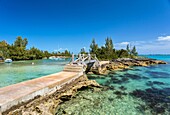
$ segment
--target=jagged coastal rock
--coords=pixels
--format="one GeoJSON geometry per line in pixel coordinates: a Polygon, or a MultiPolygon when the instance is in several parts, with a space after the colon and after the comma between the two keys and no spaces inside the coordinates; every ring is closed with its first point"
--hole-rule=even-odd
{"type": "Polygon", "coordinates": [[[93,88],[91,89],[95,90],[95,88],[101,88],[101,87],[96,81],[92,80],[88,80],[88,79],[85,75],[77,79],[69,84],[67,84],[58,91],[51,95],[42,97],[37,97],[37,98],[33,100],[28,103],[22,104],[22,106],[18,107],[12,108],[12,110],[7,111],[2,114],[5,115],[24,115],[53,115],[58,111],[56,111],[59,104],[65,101],[67,101],[74,97],[76,94],[78,89],[79,91],[82,88],[93,88]]]}
{"type": "Polygon", "coordinates": [[[121,58],[117,59],[114,59],[109,62],[108,61],[104,61],[98,69],[92,69],[91,71],[95,74],[107,74],[108,72],[108,70],[117,70],[128,69],[133,66],[146,66],[158,64],[167,64],[166,62],[159,60],[151,59],[143,58],[139,59],[141,58],[134,59],[128,58],[121,58]]]}

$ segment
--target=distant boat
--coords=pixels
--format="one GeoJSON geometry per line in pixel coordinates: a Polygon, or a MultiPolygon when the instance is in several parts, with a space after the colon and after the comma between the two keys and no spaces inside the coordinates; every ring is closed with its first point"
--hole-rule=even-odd
{"type": "Polygon", "coordinates": [[[50,56],[52,57],[49,57],[49,59],[53,60],[57,57],[54,56],[50,56]]]}
{"type": "Polygon", "coordinates": [[[6,58],[5,63],[12,63],[12,59],[7,59],[6,58]]]}

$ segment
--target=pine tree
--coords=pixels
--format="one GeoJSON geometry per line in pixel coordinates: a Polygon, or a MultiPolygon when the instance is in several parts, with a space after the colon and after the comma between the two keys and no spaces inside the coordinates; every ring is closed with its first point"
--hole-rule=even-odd
{"type": "Polygon", "coordinates": [[[136,50],[136,49],[135,45],[132,49],[131,54],[135,56],[139,55],[138,54],[136,50]]]}
{"type": "Polygon", "coordinates": [[[129,45],[128,43],[126,49],[129,54],[130,52],[130,50],[129,45]]]}
{"type": "Polygon", "coordinates": [[[87,52],[86,53],[85,48],[82,48],[80,52],[80,54],[86,54],[87,52]]]}
{"type": "Polygon", "coordinates": [[[96,44],[94,37],[90,46],[90,53],[95,54],[97,54],[98,48],[98,44],[96,44]]]}
{"type": "Polygon", "coordinates": [[[114,49],[113,43],[111,38],[107,37],[105,41],[106,41],[105,46],[106,52],[105,50],[106,59],[112,59],[114,56],[114,51],[113,53],[114,49]]]}

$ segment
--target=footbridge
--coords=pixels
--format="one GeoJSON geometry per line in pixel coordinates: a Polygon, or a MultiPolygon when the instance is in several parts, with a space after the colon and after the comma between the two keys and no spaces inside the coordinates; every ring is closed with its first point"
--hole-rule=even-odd
{"type": "Polygon", "coordinates": [[[100,65],[100,63],[95,54],[84,54],[74,55],[73,53],[72,57],[71,62],[65,66],[64,70],[62,71],[82,71],[86,73],[87,73],[91,70],[89,69],[97,69],[100,65]]]}

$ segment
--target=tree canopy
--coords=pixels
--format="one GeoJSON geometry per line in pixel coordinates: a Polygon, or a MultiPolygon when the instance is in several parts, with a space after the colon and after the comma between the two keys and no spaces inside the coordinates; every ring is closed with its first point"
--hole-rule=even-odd
{"type": "Polygon", "coordinates": [[[31,47],[30,49],[26,49],[26,47],[28,43],[27,37],[23,39],[20,35],[19,37],[17,37],[13,44],[9,44],[5,41],[0,41],[0,57],[5,58],[11,58],[13,60],[28,60],[41,59],[46,57],[47,58],[51,56],[71,56],[70,52],[67,50],[66,50],[63,52],[59,54],[57,53],[51,52],[53,53],[51,53],[47,51],[43,51],[35,47],[31,47]]]}
{"type": "MultiPolygon", "coordinates": [[[[28,42],[27,38],[24,38],[24,39],[20,36],[18,37],[17,37],[13,44],[9,44],[5,41],[0,41],[0,57],[3,58],[10,58],[13,60],[28,60],[41,59],[45,57],[47,58],[51,56],[63,56],[70,57],[71,55],[71,53],[67,50],[66,50],[63,52],[53,52],[51,53],[47,51],[43,51],[35,47],[31,47],[30,49],[26,49],[28,42]]],[[[101,60],[108,60],[125,57],[129,57],[132,58],[137,56],[138,54],[134,45],[132,49],[131,49],[128,44],[125,49],[116,50],[113,43],[112,38],[107,37],[105,40],[105,44],[102,46],[100,48],[93,37],[92,42],[90,45],[90,50],[89,50],[91,54],[96,54],[97,58],[101,60]]],[[[87,54],[87,53],[83,47],[80,52],[82,54],[87,54]]]]}
{"type": "Polygon", "coordinates": [[[87,54],[89,53],[85,51],[85,48],[83,48],[80,50],[80,54],[87,54]]]}
{"type": "Polygon", "coordinates": [[[131,54],[135,56],[139,55],[138,54],[137,50],[136,52],[136,47],[134,45],[131,51],[131,54]]]}
{"type": "Polygon", "coordinates": [[[96,54],[98,49],[98,45],[96,43],[94,37],[90,46],[90,52],[96,54]]]}
{"type": "Polygon", "coordinates": [[[97,54],[95,55],[99,58],[97,59],[104,60],[109,60],[119,58],[133,58],[138,55],[137,50],[136,52],[136,47],[134,46],[131,51],[131,48],[130,50],[129,43],[126,48],[127,49],[123,49],[117,50],[115,49],[114,46],[112,39],[112,38],[107,37],[105,40],[105,44],[103,46],[99,47],[98,48],[98,44],[96,44],[95,40],[93,37],[92,42],[90,46],[90,53],[93,54],[97,54]]]}
{"type": "Polygon", "coordinates": [[[20,36],[18,36],[14,43],[14,46],[17,47],[22,47],[26,48],[26,47],[28,43],[28,42],[27,38],[22,39],[22,37],[20,36]]]}

